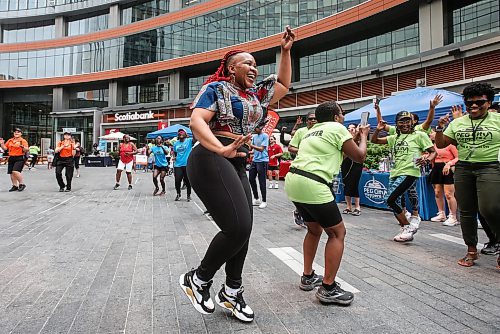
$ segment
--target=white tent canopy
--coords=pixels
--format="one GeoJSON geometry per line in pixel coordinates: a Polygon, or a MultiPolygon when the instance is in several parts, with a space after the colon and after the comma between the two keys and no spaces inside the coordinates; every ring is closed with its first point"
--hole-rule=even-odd
{"type": "MultiPolygon", "coordinates": [[[[121,132],[116,132],[103,136],[101,136],[98,138],[106,141],[119,141],[123,139],[123,137],[125,134],[121,132]]],[[[130,140],[135,140],[137,139],[131,136],[130,135],[130,140]]]]}

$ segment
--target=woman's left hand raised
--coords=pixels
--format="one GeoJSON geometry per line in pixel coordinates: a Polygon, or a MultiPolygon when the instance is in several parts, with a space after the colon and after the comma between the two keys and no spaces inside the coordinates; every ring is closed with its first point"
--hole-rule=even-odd
{"type": "Polygon", "coordinates": [[[281,48],[286,51],[289,51],[291,48],[295,39],[295,34],[290,27],[291,26],[287,26],[285,27],[285,31],[283,34],[281,41],[281,48]]]}

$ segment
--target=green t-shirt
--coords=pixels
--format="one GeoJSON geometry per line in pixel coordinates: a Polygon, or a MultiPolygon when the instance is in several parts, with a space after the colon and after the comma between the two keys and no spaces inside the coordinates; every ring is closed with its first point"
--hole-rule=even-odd
{"type": "Polygon", "coordinates": [[[495,162],[499,160],[500,146],[500,114],[492,112],[488,112],[487,118],[473,120],[467,115],[456,119],[451,122],[444,132],[444,135],[456,141],[459,161],[478,162],[495,162]],[[473,127],[476,129],[475,134],[475,139],[474,141],[473,127]]]}
{"type": "MultiPolygon", "coordinates": [[[[314,174],[331,183],[335,175],[339,173],[342,160],[342,145],[348,140],[352,139],[352,136],[342,124],[335,122],[323,122],[315,125],[304,134],[300,144],[300,148],[296,158],[290,166],[314,174]]],[[[316,181],[297,174],[288,173],[285,180],[285,189],[290,200],[297,202],[311,204],[321,204],[328,203],[334,200],[332,193],[328,186],[316,181]]]]}
{"type": "MultiPolygon", "coordinates": [[[[423,132],[427,134],[430,134],[432,130],[430,126],[427,130],[423,129],[422,124],[417,124],[415,127],[415,131],[418,131],[423,132]]],[[[395,135],[396,133],[396,127],[394,126],[389,126],[389,135],[395,135]]]]}
{"type": "Polygon", "coordinates": [[[32,154],[37,154],[35,155],[39,154],[40,150],[40,148],[38,146],[34,145],[32,146],[30,146],[29,149],[29,153],[32,154]]]}
{"type": "Polygon", "coordinates": [[[293,147],[299,148],[300,142],[301,142],[304,135],[308,130],[308,128],[307,127],[303,127],[296,130],[296,131],[289,144],[289,146],[295,146],[293,147]]]}
{"type": "Polygon", "coordinates": [[[414,159],[421,156],[421,154],[429,148],[433,147],[433,144],[428,136],[422,132],[415,131],[409,134],[408,134],[392,135],[386,137],[392,152],[394,161],[394,165],[390,172],[390,176],[391,178],[399,176],[413,176],[418,177],[421,175],[419,167],[415,166],[414,159]]]}

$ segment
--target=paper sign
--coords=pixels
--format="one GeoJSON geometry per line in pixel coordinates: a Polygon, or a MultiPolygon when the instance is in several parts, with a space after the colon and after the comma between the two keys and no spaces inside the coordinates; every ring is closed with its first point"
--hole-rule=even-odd
{"type": "Polygon", "coordinates": [[[270,136],[272,135],[273,131],[276,127],[278,123],[280,118],[278,114],[274,111],[270,110],[268,110],[268,112],[266,120],[266,124],[263,129],[262,131],[270,136]]]}

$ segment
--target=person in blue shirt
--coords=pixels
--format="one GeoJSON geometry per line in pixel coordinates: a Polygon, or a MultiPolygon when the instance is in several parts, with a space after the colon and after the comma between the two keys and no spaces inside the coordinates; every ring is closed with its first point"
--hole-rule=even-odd
{"type": "Polygon", "coordinates": [[[160,183],[162,187],[162,192],[159,194],[160,196],[165,194],[165,183],[164,179],[168,170],[169,162],[170,158],[169,154],[170,152],[169,146],[163,145],[163,139],[160,135],[155,138],[155,145],[150,147],[148,150],[148,156],[153,153],[155,162],[154,166],[153,177],[153,182],[155,186],[155,189],[152,196],[156,196],[159,190],[158,181],[158,176],[160,176],[160,183]]]}
{"type": "Polygon", "coordinates": [[[253,203],[254,206],[259,206],[260,210],[267,207],[266,196],[266,178],[269,159],[268,153],[269,137],[267,134],[262,132],[262,127],[260,126],[255,128],[255,134],[252,139],[252,142],[250,146],[253,150],[253,158],[249,173],[249,180],[253,195],[254,198],[253,203]],[[260,191],[261,191],[262,201],[259,198],[256,180],[258,176],[260,191]]]}
{"type": "Polygon", "coordinates": [[[193,146],[193,139],[188,137],[187,133],[183,129],[179,129],[177,137],[178,140],[174,143],[173,147],[174,155],[174,166],[175,186],[177,194],[175,201],[179,201],[181,196],[181,185],[183,180],[186,186],[187,190],[187,201],[189,202],[191,199],[191,186],[188,179],[186,169],[188,158],[192,150],[193,146]]]}

